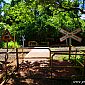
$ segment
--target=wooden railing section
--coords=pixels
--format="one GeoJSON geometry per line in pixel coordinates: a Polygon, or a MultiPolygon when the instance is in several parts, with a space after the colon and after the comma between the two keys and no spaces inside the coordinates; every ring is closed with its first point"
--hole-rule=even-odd
{"type": "MultiPolygon", "coordinates": [[[[32,47],[31,48],[29,47],[29,48],[16,48],[16,49],[8,49],[9,50],[8,52],[6,52],[6,49],[0,49],[0,56],[2,56],[2,57],[0,57],[0,58],[3,58],[3,59],[6,58],[4,57],[5,55],[8,54],[8,57],[12,55],[13,56],[14,55],[15,58],[15,61],[13,60],[13,62],[15,62],[15,63],[14,65],[15,67],[12,72],[16,70],[17,72],[19,68],[19,64],[20,64],[20,59],[22,59],[23,60],[25,54],[29,53],[31,51],[31,49],[49,49],[50,52],[50,55],[49,58],[48,58],[50,62],[50,67],[41,67],[41,68],[47,68],[48,69],[48,68],[51,69],[51,78],[52,78],[52,72],[53,72],[53,68],[80,68],[80,69],[82,68],[83,69],[82,76],[85,76],[85,59],[84,59],[84,63],[82,63],[80,61],[78,61],[80,65],[80,66],[76,66],[76,65],[75,66],[53,66],[52,63],[53,62],[53,57],[54,57],[54,55],[75,55],[76,56],[76,55],[83,55],[85,57],[85,54],[83,53],[83,54],[79,53],[80,50],[71,50],[71,53],[69,54],[69,50],[68,51],[58,51],[56,50],[56,51],[51,51],[51,49],[48,47],[47,48],[43,48],[41,47],[41,48],[34,48],[34,47],[32,47]],[[11,50],[11,51],[10,51],[11,50]],[[3,57],[4,57],[4,58],[3,57]]],[[[11,61],[9,64],[12,63],[11,61]]],[[[84,50],[82,50],[84,52],[84,50]]],[[[33,59],[34,57],[32,57],[33,59]]],[[[29,59],[29,58],[26,58],[29,59]]],[[[11,58],[11,57],[10,57],[11,58]]],[[[37,57],[38,58],[38,57],[37,57]]],[[[47,57],[46,57],[47,58],[47,57]]],[[[35,58],[36,59],[36,58],[35,58]]],[[[0,60],[1,61],[1,60],[0,60]]],[[[3,60],[4,61],[4,60],[3,60]]]]}

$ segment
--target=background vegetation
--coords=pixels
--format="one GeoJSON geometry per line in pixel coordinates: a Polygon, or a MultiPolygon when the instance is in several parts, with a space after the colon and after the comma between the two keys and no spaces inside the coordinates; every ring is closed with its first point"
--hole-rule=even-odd
{"type": "MultiPolygon", "coordinates": [[[[22,42],[22,36],[25,35],[25,44],[27,47],[27,42],[33,40],[34,42],[34,40],[38,42],[45,42],[49,41],[51,45],[53,44],[60,43],[60,42],[59,38],[64,35],[59,32],[60,29],[64,29],[68,31],[72,31],[78,28],[82,29],[82,32],[77,35],[81,37],[82,37],[83,40],[82,40],[81,44],[77,42],[77,44],[76,43],[76,41],[72,40],[72,43],[73,45],[85,45],[85,35],[84,29],[85,31],[85,20],[80,19],[82,13],[83,14],[85,13],[83,12],[79,12],[83,10],[81,9],[79,9],[79,4],[78,0],[45,0],[10,0],[10,3],[6,3],[4,0],[0,0],[0,37],[2,34],[4,29],[8,29],[14,38],[14,35],[16,35],[16,42],[18,42],[21,46],[22,42]]],[[[61,44],[65,43],[65,41],[61,43],[61,44]]]]}

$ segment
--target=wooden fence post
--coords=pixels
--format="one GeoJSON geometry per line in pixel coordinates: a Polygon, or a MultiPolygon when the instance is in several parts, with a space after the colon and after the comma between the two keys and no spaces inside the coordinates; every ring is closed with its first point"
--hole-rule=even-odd
{"type": "Polygon", "coordinates": [[[85,75],[85,53],[84,55],[84,77],[85,75]]]}
{"type": "Polygon", "coordinates": [[[19,63],[18,52],[18,48],[16,48],[16,60],[17,66],[16,71],[18,71],[19,67],[19,63]]]}
{"type": "Polygon", "coordinates": [[[52,68],[53,70],[52,66],[53,58],[53,54],[51,57],[51,50],[49,48],[50,52],[50,66],[51,78],[52,80],[52,68]]]}
{"type": "Polygon", "coordinates": [[[76,47],[75,56],[75,64],[76,66],[76,61],[77,53],[77,49],[76,47]]]}
{"type": "Polygon", "coordinates": [[[69,59],[70,61],[71,53],[71,44],[69,47],[69,59]]]}

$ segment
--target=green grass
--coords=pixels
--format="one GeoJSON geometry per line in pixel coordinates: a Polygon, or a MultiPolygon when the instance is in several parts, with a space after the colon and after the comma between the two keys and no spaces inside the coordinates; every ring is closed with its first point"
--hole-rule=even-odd
{"type": "MultiPolygon", "coordinates": [[[[52,58],[55,60],[63,61],[64,60],[69,60],[69,55],[56,55],[52,58]]],[[[74,56],[76,55],[71,55],[70,59],[74,61],[75,59],[78,60],[81,62],[85,61],[84,60],[84,56],[82,55],[78,55],[74,56]],[[75,57],[76,57],[77,58],[75,58],[75,57]]]]}

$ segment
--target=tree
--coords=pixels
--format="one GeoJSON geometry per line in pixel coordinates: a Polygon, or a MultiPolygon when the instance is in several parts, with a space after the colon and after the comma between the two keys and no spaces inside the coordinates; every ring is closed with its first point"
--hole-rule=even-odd
{"type": "MultiPolygon", "coordinates": [[[[72,2],[69,0],[43,0],[45,1],[39,0],[23,0],[25,1],[17,0],[12,0],[11,5],[10,4],[6,4],[3,8],[4,11],[3,22],[7,24],[8,26],[9,24],[9,29],[13,34],[13,36],[16,31],[16,36],[19,36],[15,38],[17,39],[16,40],[20,42],[22,42],[18,40],[21,40],[21,36],[24,35],[25,35],[26,40],[30,40],[43,41],[47,41],[47,38],[55,38],[55,42],[57,37],[59,38],[60,36],[59,29],[63,28],[64,29],[69,30],[67,31],[71,31],[79,27],[79,28],[83,28],[84,31],[84,26],[82,25],[82,21],[80,19],[78,15],[80,9],[76,8],[78,7],[78,3],[77,0],[74,0],[74,2],[72,2]],[[12,5],[12,4],[13,1],[17,3],[12,5]],[[43,4],[44,3],[46,4],[43,4]]],[[[84,25],[84,20],[83,23],[84,25]]]]}

